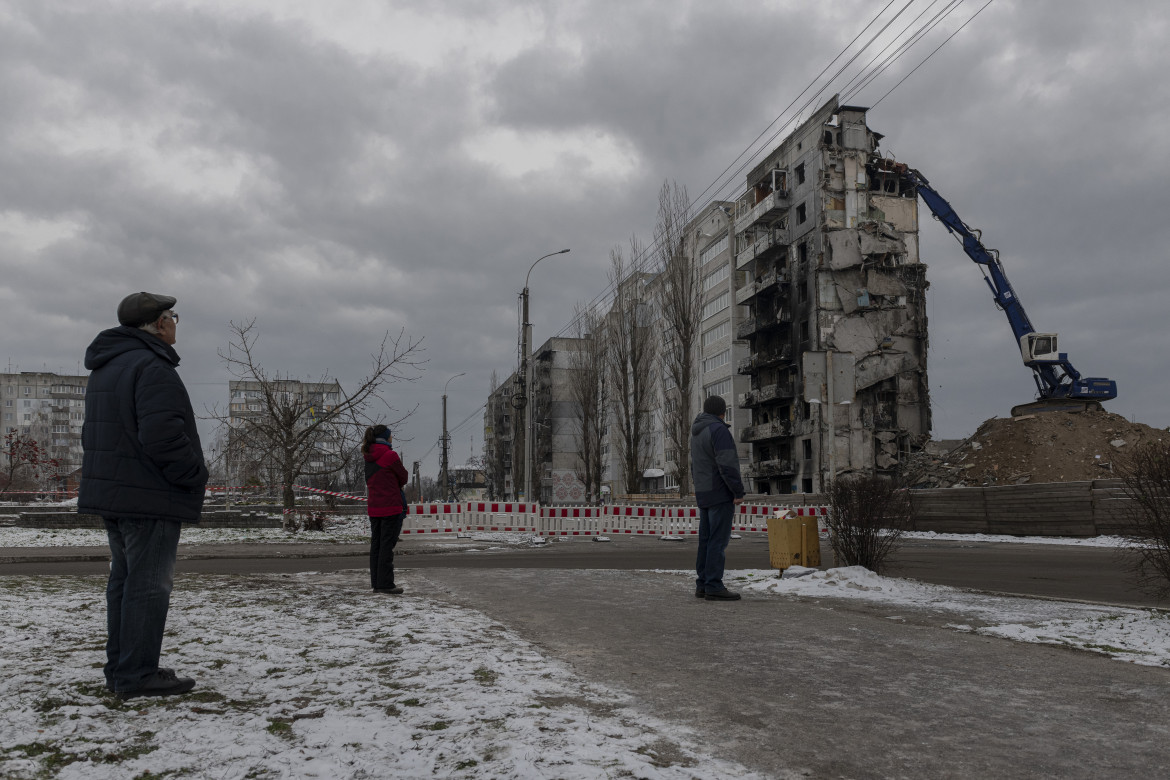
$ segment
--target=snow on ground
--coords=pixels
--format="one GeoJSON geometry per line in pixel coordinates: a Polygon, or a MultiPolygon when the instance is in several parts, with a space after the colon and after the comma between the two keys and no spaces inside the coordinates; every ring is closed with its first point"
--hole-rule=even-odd
{"type": "MultiPolygon", "coordinates": [[[[326,520],[325,530],[292,533],[279,528],[257,529],[235,528],[215,528],[184,525],[180,539],[180,546],[214,544],[368,544],[370,539],[369,522],[365,516],[332,516],[326,520]]],[[[0,527],[0,548],[8,547],[103,546],[108,544],[106,531],[96,528],[44,529],[0,527]]],[[[535,534],[515,532],[470,532],[460,535],[460,544],[477,543],[482,548],[484,543],[501,547],[512,547],[532,544],[535,534]]],[[[404,540],[413,538],[405,535],[404,540]]]]}
{"type": "MultiPolygon", "coordinates": [[[[180,541],[181,545],[240,543],[292,543],[315,544],[344,543],[369,543],[369,523],[365,516],[329,516],[324,531],[302,531],[294,534],[281,529],[205,528],[189,525],[184,526],[180,541]]],[[[32,529],[0,526],[0,547],[101,546],[107,543],[105,531],[100,529],[32,529]]],[[[1123,547],[1134,543],[1130,540],[1116,536],[1102,536],[1085,538],[965,534],[943,534],[931,532],[902,532],[902,539],[999,543],[1038,544],[1107,547],[1123,547]]],[[[534,534],[496,532],[492,533],[473,533],[467,538],[479,542],[494,542],[504,546],[532,544],[534,534]]],[[[683,537],[670,536],[663,539],[680,541],[683,537]]]]}
{"type": "MultiPolygon", "coordinates": [[[[999,596],[898,578],[880,576],[860,566],[824,570],[790,568],[788,578],[779,578],[774,570],[744,570],[729,572],[724,577],[730,586],[747,592],[799,597],[860,599],[892,609],[921,611],[966,623],[949,622],[948,628],[1021,641],[1060,645],[1107,654],[1116,660],[1170,668],[1170,612],[1152,609],[1136,609],[1063,601],[999,596]]],[[[693,571],[678,573],[693,578],[693,571]]],[[[895,613],[889,619],[905,619],[895,613]]]]}
{"type": "Polygon", "coordinates": [[[1134,545],[1133,540],[1118,536],[1072,537],[1020,536],[974,533],[968,534],[925,532],[904,532],[900,535],[902,539],[1003,543],[1038,544],[1102,547],[1122,547],[1134,545]]]}
{"type": "Polygon", "coordinates": [[[757,777],[743,767],[696,753],[684,746],[701,743],[696,734],[638,713],[626,695],[585,681],[481,613],[438,603],[425,597],[374,595],[363,582],[365,573],[217,576],[193,575],[177,577],[162,663],[198,680],[196,691],[181,697],[119,701],[103,688],[104,581],[97,577],[0,577],[0,638],[6,663],[0,693],[7,714],[0,724],[0,776],[7,778],[283,777],[638,778],[757,777]]]}

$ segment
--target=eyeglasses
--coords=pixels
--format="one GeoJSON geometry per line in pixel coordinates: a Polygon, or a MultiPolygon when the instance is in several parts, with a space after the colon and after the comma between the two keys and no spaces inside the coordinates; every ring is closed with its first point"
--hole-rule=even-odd
{"type": "Polygon", "coordinates": [[[171,312],[162,314],[162,319],[171,320],[177,324],[179,321],[179,316],[177,312],[171,312]]]}

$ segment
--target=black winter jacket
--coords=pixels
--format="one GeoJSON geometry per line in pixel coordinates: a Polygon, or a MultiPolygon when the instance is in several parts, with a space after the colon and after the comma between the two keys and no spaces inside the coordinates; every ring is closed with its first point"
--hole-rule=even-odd
{"type": "Polygon", "coordinates": [[[85,366],[92,371],[87,384],[82,438],[84,456],[78,503],[79,512],[111,518],[165,519],[198,523],[208,476],[189,396],[175,369],[179,362],[178,353],[159,338],[137,328],[122,326],[101,332],[86,351],[85,366]]]}

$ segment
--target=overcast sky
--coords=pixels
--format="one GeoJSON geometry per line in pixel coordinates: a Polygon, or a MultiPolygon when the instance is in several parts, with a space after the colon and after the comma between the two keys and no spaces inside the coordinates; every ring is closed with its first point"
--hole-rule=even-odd
{"type": "MultiPolygon", "coordinates": [[[[328,373],[352,385],[386,330],[424,340],[426,365],[416,381],[388,387],[387,397],[400,412],[419,407],[397,433],[407,461],[423,456],[440,436],[440,396],[448,379],[450,425],[473,418],[453,434],[453,463],[482,450],[481,414],[493,369],[504,379],[516,364],[517,294],[535,258],[568,247],[572,253],[543,261],[531,276],[535,343],[564,328],[576,302],[591,300],[605,289],[609,248],[635,234],[650,239],[659,186],[672,178],[698,197],[779,116],[874,17],[885,2],[698,2],[647,0],[557,2],[204,0],[186,3],[139,0],[0,0],[0,365],[73,374],[94,334],[115,324],[116,303],[129,291],[148,290],[178,297],[180,369],[197,408],[226,403],[228,374],[215,353],[227,343],[229,321],[255,318],[264,365],[306,380],[328,373]]],[[[1120,396],[1106,408],[1160,428],[1170,424],[1165,314],[1170,287],[1166,182],[1170,180],[1168,11],[1161,1],[997,0],[883,100],[883,96],[986,2],[969,0],[848,103],[865,106],[886,150],[921,170],[1000,256],[1038,331],[1054,331],[1082,374],[1116,379],[1120,396]]],[[[922,257],[929,266],[930,376],[936,438],[958,438],[1034,396],[1032,381],[976,267],[923,207],[922,257]]],[[[840,91],[892,36],[925,10],[924,21],[949,3],[916,0],[816,102],[840,91]]],[[[908,1],[896,0],[846,59],[908,1]]],[[[424,461],[424,474],[437,471],[437,450],[424,461]]]]}

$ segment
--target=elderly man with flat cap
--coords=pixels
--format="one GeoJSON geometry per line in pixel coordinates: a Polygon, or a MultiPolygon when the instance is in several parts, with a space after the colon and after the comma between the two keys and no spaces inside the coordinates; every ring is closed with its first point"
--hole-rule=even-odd
{"type": "Polygon", "coordinates": [[[176,370],[180,358],[173,348],[179,318],[173,309],[176,298],[139,291],[124,298],[116,311],[121,326],[101,332],[87,349],[84,366],[92,372],[87,383],[83,435],[84,456],[79,497],[79,512],[101,515],[105,523],[112,555],[107,591],[107,662],[104,668],[107,687],[120,698],[182,694],[194,688],[194,679],[178,677],[173,671],[159,666],[181,524],[199,521],[208,476],[189,396],[176,370]]]}

